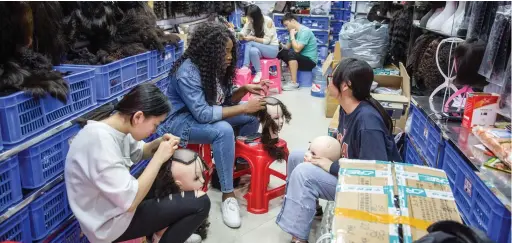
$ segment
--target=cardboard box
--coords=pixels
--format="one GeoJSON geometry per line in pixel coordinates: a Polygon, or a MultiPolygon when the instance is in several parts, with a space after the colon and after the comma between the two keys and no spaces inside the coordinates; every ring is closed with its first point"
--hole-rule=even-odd
{"type": "MultiPolygon", "coordinates": [[[[328,82],[330,82],[332,73],[336,66],[342,58],[340,44],[337,42],[335,45],[334,53],[329,54],[322,66],[322,72],[325,77],[327,77],[328,82]]],[[[339,105],[336,99],[330,96],[327,89],[325,97],[325,115],[328,119],[329,118],[333,117],[334,113],[339,105]]]]}
{"type": "Polygon", "coordinates": [[[388,242],[399,243],[399,236],[398,234],[399,224],[395,223],[390,223],[390,219],[394,218],[397,212],[394,203],[394,199],[392,171],[392,163],[368,161],[344,160],[340,165],[340,170],[336,195],[336,205],[332,231],[335,242],[356,242],[379,243],[388,242]],[[370,220],[372,219],[383,219],[381,220],[370,220]]]}
{"type": "Polygon", "coordinates": [[[398,163],[341,159],[335,203],[336,202],[335,216],[332,229],[334,238],[339,239],[343,242],[370,242],[381,243],[388,242],[399,243],[401,238],[404,243],[411,243],[427,234],[426,230],[432,223],[443,220],[461,221],[446,175],[442,170],[428,167],[398,163]],[[400,235],[398,230],[399,226],[403,229],[400,235]]]}
{"type": "Polygon", "coordinates": [[[492,126],[496,121],[498,106],[499,95],[491,93],[469,93],[465,106],[462,124],[463,127],[470,128],[477,125],[482,126],[492,126]]]}

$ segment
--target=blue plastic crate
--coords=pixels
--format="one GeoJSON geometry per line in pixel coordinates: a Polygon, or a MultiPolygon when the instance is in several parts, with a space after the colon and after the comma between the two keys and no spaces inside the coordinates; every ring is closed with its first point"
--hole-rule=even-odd
{"type": "Polygon", "coordinates": [[[62,182],[54,187],[34,201],[29,205],[29,209],[32,228],[32,240],[36,241],[44,238],[49,233],[55,229],[72,214],[68,202],[65,184],[62,182]]]}
{"type": "Polygon", "coordinates": [[[7,209],[14,204],[22,200],[23,195],[22,194],[21,183],[20,178],[18,157],[15,155],[6,160],[0,162],[0,213],[7,209]]]}
{"type": "Polygon", "coordinates": [[[443,148],[444,149],[442,137],[440,130],[437,126],[434,125],[429,122],[428,121],[426,126],[428,132],[427,136],[426,145],[427,145],[424,153],[426,160],[430,167],[438,168],[442,168],[442,158],[437,161],[438,155],[438,154],[442,153],[443,148]]]}
{"type": "Polygon", "coordinates": [[[422,166],[424,165],[418,154],[413,146],[411,141],[410,141],[408,137],[406,140],[406,149],[405,162],[411,164],[422,165],[422,166]]]}
{"type": "Polygon", "coordinates": [[[20,166],[21,183],[23,188],[28,189],[34,189],[42,186],[53,178],[63,173],[66,156],[68,151],[71,138],[77,134],[80,130],[80,126],[76,124],[42,141],[19,153],[18,155],[20,166]]]}
{"type": "Polygon", "coordinates": [[[18,212],[5,221],[0,225],[0,242],[7,241],[13,241],[25,243],[28,242],[32,242],[31,231],[29,217],[28,208],[24,208],[18,212]]]}
{"type": "Polygon", "coordinates": [[[327,31],[318,31],[314,30],[313,32],[317,40],[317,45],[323,45],[327,46],[329,42],[329,32],[327,31]]]}
{"type": "Polygon", "coordinates": [[[280,28],[284,28],[284,27],[281,21],[284,16],[285,15],[279,14],[274,14],[273,19],[273,20],[275,27],[280,28]]]}
{"type": "MultiPolygon", "coordinates": [[[[331,21],[330,26],[330,31],[332,35],[337,35],[338,37],[341,30],[344,23],[345,22],[337,21],[331,21]]],[[[338,39],[337,37],[336,40],[338,39]]]]}
{"type": "Polygon", "coordinates": [[[344,1],[331,1],[331,8],[343,8],[344,6],[344,1]]]}
{"type": "Polygon", "coordinates": [[[421,153],[425,153],[424,152],[426,148],[428,131],[426,126],[427,120],[426,116],[415,106],[412,103],[411,108],[412,112],[411,127],[410,135],[420,150],[421,153]]]}
{"type": "Polygon", "coordinates": [[[330,12],[333,17],[332,16],[332,21],[336,21],[336,22],[340,21],[345,20],[344,18],[344,14],[345,10],[338,9],[334,9],[330,11],[330,12]]]}
{"type": "Polygon", "coordinates": [[[309,27],[310,29],[325,30],[329,30],[330,26],[329,25],[329,17],[327,16],[303,16],[301,19],[301,23],[305,26],[309,27]]]}
{"type": "Polygon", "coordinates": [[[286,44],[288,42],[289,38],[289,31],[285,29],[278,29],[277,32],[277,37],[280,42],[284,44],[286,44]]]}
{"type": "Polygon", "coordinates": [[[73,72],[64,78],[69,83],[70,91],[67,97],[67,105],[49,95],[42,98],[35,98],[23,92],[18,92],[4,97],[0,97],[0,125],[2,128],[2,134],[4,149],[11,148],[38,135],[51,128],[91,108],[97,104],[94,98],[94,70],[90,69],[63,66],[59,66],[54,69],[64,72],[73,72]]]}
{"type": "Polygon", "coordinates": [[[157,50],[155,50],[151,51],[150,68],[150,74],[152,78],[158,77],[159,76],[165,73],[168,73],[172,66],[174,62],[175,52],[175,47],[171,45],[167,45],[169,46],[166,46],[164,52],[162,53],[157,50]]]}
{"type": "Polygon", "coordinates": [[[178,60],[183,54],[184,52],[184,41],[182,40],[180,40],[177,46],[176,48],[175,46],[175,52],[174,61],[178,60]]]}
{"type": "Polygon", "coordinates": [[[81,240],[80,239],[81,230],[79,226],[79,224],[75,219],[75,221],[67,226],[64,230],[57,235],[50,241],[47,243],[77,243],[81,240]]]}
{"type": "Polygon", "coordinates": [[[93,68],[95,73],[95,94],[98,101],[104,102],[116,97],[124,92],[131,90],[131,88],[140,83],[147,81],[151,78],[150,71],[150,61],[151,51],[133,56],[127,57],[111,63],[103,65],[64,65],[70,67],[93,68]]]}
{"type": "Polygon", "coordinates": [[[344,1],[343,4],[343,8],[350,10],[351,8],[351,1],[344,1]]]}
{"type": "Polygon", "coordinates": [[[509,236],[511,228],[511,213],[491,191],[488,187],[485,182],[481,180],[478,176],[475,176],[476,180],[474,184],[473,197],[473,204],[471,210],[470,222],[472,226],[475,226],[487,233],[488,236],[494,241],[498,243],[509,243],[509,236]]]}
{"type": "Polygon", "coordinates": [[[154,84],[162,91],[162,93],[167,94],[167,89],[170,83],[170,76],[168,76],[166,77],[161,79],[154,84]]]}
{"type": "Polygon", "coordinates": [[[475,183],[477,179],[472,167],[468,163],[454,148],[449,142],[446,142],[444,153],[443,168],[448,177],[449,181],[453,183],[453,189],[456,203],[459,209],[466,219],[472,224],[470,216],[471,215],[473,198],[475,194],[475,183]]]}

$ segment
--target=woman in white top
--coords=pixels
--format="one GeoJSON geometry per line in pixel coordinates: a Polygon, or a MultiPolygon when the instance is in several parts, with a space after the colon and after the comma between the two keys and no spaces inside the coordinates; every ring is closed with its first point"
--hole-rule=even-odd
{"type": "Polygon", "coordinates": [[[252,83],[259,83],[262,75],[260,64],[260,58],[276,58],[279,51],[279,42],[278,42],[276,29],[271,18],[267,16],[263,16],[260,8],[256,5],[249,5],[246,10],[245,15],[249,19],[242,29],[240,37],[244,40],[248,41],[245,45],[244,61],[243,65],[247,69],[251,63],[255,69],[256,73],[252,83]]]}
{"type": "Polygon", "coordinates": [[[86,126],[77,134],[70,145],[65,166],[65,182],[70,206],[88,240],[95,243],[124,241],[151,235],[167,227],[160,242],[184,243],[207,217],[210,207],[210,199],[201,191],[193,191],[174,195],[161,199],[147,197],[162,164],[169,160],[177,148],[180,139],[167,133],[149,144],[141,141],[154,133],[157,127],[166,117],[170,110],[168,99],[155,85],[147,83],[137,86],[128,93],[115,106],[109,105],[99,108],[93,116],[96,121],[88,121],[86,126]],[[129,167],[143,159],[152,159],[137,180],[130,173],[129,167]]]}

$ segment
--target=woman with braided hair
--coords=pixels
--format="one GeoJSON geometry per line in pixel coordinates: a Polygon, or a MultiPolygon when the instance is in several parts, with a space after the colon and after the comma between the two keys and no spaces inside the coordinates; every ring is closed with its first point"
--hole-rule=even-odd
{"type": "Polygon", "coordinates": [[[250,135],[257,132],[259,127],[259,122],[256,117],[247,114],[254,113],[265,108],[266,102],[261,99],[254,99],[242,104],[238,104],[248,92],[258,94],[262,89],[260,84],[249,84],[232,91],[237,54],[235,37],[228,28],[218,23],[208,22],[196,28],[192,34],[189,45],[184,53],[175,63],[170,73],[171,79],[167,92],[167,96],[173,108],[170,114],[158,130],[159,134],[171,133],[180,137],[180,146],[184,147],[188,144],[212,144],[213,155],[223,194],[221,209],[224,223],[229,227],[238,228],[241,223],[238,203],[234,196],[233,179],[235,139],[233,127],[239,129],[240,135],[250,135]]]}

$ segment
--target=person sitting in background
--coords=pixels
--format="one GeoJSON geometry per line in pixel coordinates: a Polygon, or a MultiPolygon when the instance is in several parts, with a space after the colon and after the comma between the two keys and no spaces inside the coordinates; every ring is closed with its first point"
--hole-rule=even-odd
{"type": "Polygon", "coordinates": [[[245,45],[244,61],[243,68],[248,68],[251,63],[256,71],[256,73],[252,83],[259,83],[262,76],[262,71],[260,65],[260,58],[276,58],[279,51],[279,42],[278,42],[276,29],[271,18],[267,16],[263,16],[260,8],[256,5],[251,5],[247,7],[245,14],[248,18],[248,22],[244,26],[240,34],[241,39],[248,41],[245,45]]]}
{"type": "Polygon", "coordinates": [[[301,24],[297,21],[296,17],[289,13],[286,13],[282,19],[282,24],[289,30],[289,39],[287,43],[279,53],[278,58],[286,62],[289,68],[291,76],[291,82],[289,82],[283,86],[283,90],[288,91],[298,89],[297,76],[298,71],[312,71],[318,60],[317,41],[311,29],[301,24]]]}

